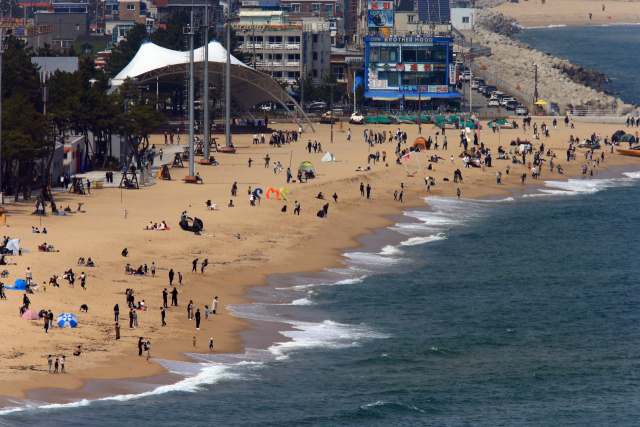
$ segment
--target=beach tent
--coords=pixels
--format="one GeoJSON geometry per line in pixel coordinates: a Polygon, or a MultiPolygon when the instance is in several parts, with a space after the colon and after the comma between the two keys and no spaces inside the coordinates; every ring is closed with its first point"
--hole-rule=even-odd
{"type": "Polygon", "coordinates": [[[18,253],[20,249],[19,244],[20,240],[18,239],[11,239],[6,245],[6,249],[10,251],[14,254],[18,254],[18,253]]]}
{"type": "Polygon", "coordinates": [[[398,117],[391,115],[387,116],[387,117],[391,122],[392,123],[396,124],[400,123],[400,121],[398,117]]]}
{"type": "Polygon", "coordinates": [[[19,279],[17,280],[16,280],[13,287],[8,287],[5,289],[18,290],[25,291],[26,289],[26,283],[24,280],[20,279],[19,279]]]}
{"type": "Polygon", "coordinates": [[[69,313],[64,313],[58,316],[57,317],[56,322],[60,328],[72,328],[76,327],[78,323],[77,320],[77,316],[74,315],[69,313]]]}
{"type": "Polygon", "coordinates": [[[631,142],[631,143],[635,142],[635,138],[633,134],[625,134],[620,137],[620,142],[631,142]]]}
{"type": "Polygon", "coordinates": [[[402,116],[398,116],[398,119],[405,121],[407,121],[414,122],[412,121],[415,120],[410,117],[403,115],[402,116]]]}
{"type": "Polygon", "coordinates": [[[390,119],[382,115],[380,115],[375,118],[375,119],[378,124],[389,124],[394,123],[390,119]]]}
{"type": "Polygon", "coordinates": [[[427,142],[425,138],[421,137],[418,137],[414,142],[412,146],[413,149],[418,148],[421,150],[425,150],[427,149],[426,142],[427,142]]]}
{"type": "Polygon", "coordinates": [[[21,316],[22,319],[33,320],[39,320],[39,316],[38,315],[35,311],[31,310],[26,310],[21,316]]]}
{"type": "Polygon", "coordinates": [[[372,116],[366,116],[365,119],[365,123],[371,124],[375,124],[377,123],[376,118],[375,118],[372,116]]]}
{"type": "Polygon", "coordinates": [[[298,170],[303,172],[308,171],[313,173],[313,176],[317,175],[316,174],[313,166],[311,162],[304,161],[306,162],[302,162],[299,167],[298,170]]]}
{"type": "Polygon", "coordinates": [[[327,151],[324,155],[321,160],[323,162],[335,162],[336,160],[334,155],[329,151],[327,151]]]}

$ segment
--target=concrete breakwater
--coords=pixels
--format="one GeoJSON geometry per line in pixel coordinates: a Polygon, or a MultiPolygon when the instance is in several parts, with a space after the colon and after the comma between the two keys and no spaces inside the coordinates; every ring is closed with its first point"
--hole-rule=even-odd
{"type": "Polygon", "coordinates": [[[537,81],[538,99],[542,99],[550,103],[558,103],[558,113],[564,114],[567,108],[573,111],[596,112],[604,110],[614,112],[619,115],[624,115],[633,111],[635,107],[597,89],[599,84],[609,81],[607,77],[602,73],[572,64],[568,61],[537,50],[522,42],[514,39],[519,30],[516,22],[510,18],[489,10],[481,9],[477,11],[475,31],[462,32],[468,41],[472,38],[474,44],[478,43],[491,48],[492,56],[475,58],[474,63],[479,66],[486,66],[488,72],[521,88],[525,92],[534,94],[536,70],[537,66],[537,81]]]}

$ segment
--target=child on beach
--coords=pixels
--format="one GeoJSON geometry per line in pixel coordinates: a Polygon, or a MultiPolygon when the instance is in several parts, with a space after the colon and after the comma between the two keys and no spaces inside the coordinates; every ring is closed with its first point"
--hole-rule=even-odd
{"type": "Polygon", "coordinates": [[[196,336],[193,336],[192,342],[193,340],[193,346],[196,347],[196,336]]]}
{"type": "Polygon", "coordinates": [[[213,351],[213,338],[211,338],[210,337],[209,346],[210,351],[213,351]]]}

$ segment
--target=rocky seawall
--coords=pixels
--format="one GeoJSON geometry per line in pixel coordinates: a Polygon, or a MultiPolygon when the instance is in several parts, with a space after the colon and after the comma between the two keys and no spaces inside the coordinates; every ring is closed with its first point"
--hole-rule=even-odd
{"type": "Polygon", "coordinates": [[[474,45],[479,44],[491,48],[492,56],[475,58],[474,63],[479,66],[486,66],[488,72],[521,88],[526,93],[533,94],[535,83],[535,69],[537,65],[538,91],[538,98],[550,102],[557,103],[559,113],[563,115],[567,108],[593,111],[606,110],[628,115],[635,107],[622,101],[599,89],[599,84],[610,81],[603,73],[571,64],[568,60],[562,59],[537,50],[514,38],[520,30],[516,22],[509,17],[484,9],[478,9],[476,15],[475,31],[462,31],[468,41],[472,37],[474,45]]]}

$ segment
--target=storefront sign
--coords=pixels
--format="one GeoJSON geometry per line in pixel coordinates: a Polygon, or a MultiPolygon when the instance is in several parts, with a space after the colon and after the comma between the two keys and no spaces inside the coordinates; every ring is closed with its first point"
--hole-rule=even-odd
{"type": "Polygon", "coordinates": [[[370,1],[368,4],[368,28],[392,28],[394,24],[394,16],[393,7],[394,3],[391,1],[370,1]]]}

